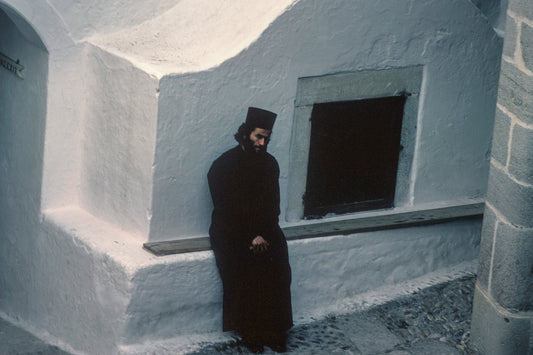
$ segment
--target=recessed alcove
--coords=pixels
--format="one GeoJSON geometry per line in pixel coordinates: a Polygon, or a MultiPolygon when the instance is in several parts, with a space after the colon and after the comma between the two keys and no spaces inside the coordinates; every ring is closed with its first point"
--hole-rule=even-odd
{"type": "MultiPolygon", "coordinates": [[[[47,104],[48,52],[34,29],[15,11],[6,5],[0,4],[0,54],[2,54],[2,63],[0,70],[0,260],[7,260],[8,270],[14,263],[9,265],[9,260],[14,262],[16,257],[13,248],[17,239],[15,231],[30,235],[36,234],[40,210],[45,125],[47,104]]],[[[0,298],[8,291],[0,284],[0,298]]]]}
{"type": "Polygon", "coordinates": [[[0,302],[0,309],[8,314],[23,315],[26,310],[35,306],[29,304],[28,289],[39,283],[42,270],[35,269],[40,250],[35,246],[39,233],[44,143],[47,104],[48,64],[49,57],[47,49],[34,29],[19,13],[7,5],[0,3],[0,51],[2,58],[0,69],[0,302]]]}

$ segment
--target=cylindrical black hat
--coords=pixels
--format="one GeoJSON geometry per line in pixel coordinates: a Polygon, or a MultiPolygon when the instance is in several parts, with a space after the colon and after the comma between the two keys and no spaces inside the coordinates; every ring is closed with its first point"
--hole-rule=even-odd
{"type": "Polygon", "coordinates": [[[246,124],[252,127],[256,128],[260,128],[270,130],[272,130],[277,114],[266,110],[254,107],[249,107],[246,119],[246,124]]]}

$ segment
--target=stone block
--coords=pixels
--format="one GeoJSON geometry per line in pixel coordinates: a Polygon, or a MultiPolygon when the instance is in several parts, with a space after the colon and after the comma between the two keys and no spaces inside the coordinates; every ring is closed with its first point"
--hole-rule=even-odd
{"type": "Polygon", "coordinates": [[[522,24],[520,42],[521,46],[522,54],[526,67],[531,71],[533,71],[533,27],[532,27],[524,23],[522,24]]]}
{"type": "Polygon", "coordinates": [[[364,315],[357,317],[355,317],[346,324],[342,324],[341,327],[345,334],[357,347],[363,355],[368,354],[385,353],[390,351],[402,341],[395,335],[380,321],[364,315]]]}
{"type": "Polygon", "coordinates": [[[492,157],[501,164],[505,166],[507,163],[508,149],[508,145],[510,133],[511,119],[503,112],[499,109],[496,110],[495,118],[493,138],[492,145],[492,157]]]}
{"type": "Polygon", "coordinates": [[[502,213],[509,222],[516,226],[527,228],[533,228],[533,204],[530,202],[533,201],[533,187],[519,184],[513,180],[502,170],[492,166],[489,176],[489,186],[486,200],[502,213]]]}
{"type": "Polygon", "coordinates": [[[500,305],[509,310],[516,311],[533,311],[533,280],[532,276],[533,266],[533,229],[519,229],[504,223],[499,223],[497,232],[492,265],[492,278],[490,294],[500,305]]]}
{"type": "Polygon", "coordinates": [[[503,55],[513,58],[516,47],[517,25],[515,20],[511,16],[507,16],[506,20],[505,35],[503,51],[503,55]]]}
{"type": "Polygon", "coordinates": [[[414,344],[409,350],[411,355],[425,355],[429,354],[450,355],[460,355],[461,353],[458,349],[446,343],[442,342],[437,339],[422,339],[414,344]]]}
{"type": "Polygon", "coordinates": [[[498,102],[505,107],[511,112],[516,115],[519,119],[528,124],[533,124],[533,79],[510,63],[502,61],[498,98],[498,102]]]}
{"type": "Polygon", "coordinates": [[[488,290],[488,285],[492,256],[493,241],[495,232],[497,218],[493,211],[486,206],[485,210],[481,237],[479,261],[477,273],[477,281],[483,289],[488,290]]]}
{"type": "Polygon", "coordinates": [[[529,338],[533,335],[531,325],[533,320],[529,317],[517,316],[511,313],[502,313],[497,305],[492,304],[490,300],[476,287],[474,298],[473,310],[471,328],[471,339],[474,345],[479,349],[481,354],[490,355],[505,355],[528,354],[529,342],[529,338]]]}
{"type": "Polygon", "coordinates": [[[533,5],[530,0],[510,0],[508,6],[508,10],[518,14],[521,16],[529,18],[531,20],[533,20],[533,5]]]}
{"type": "Polygon", "coordinates": [[[517,125],[513,129],[511,152],[508,169],[510,174],[517,178],[520,181],[528,184],[533,185],[533,130],[517,125]]]}

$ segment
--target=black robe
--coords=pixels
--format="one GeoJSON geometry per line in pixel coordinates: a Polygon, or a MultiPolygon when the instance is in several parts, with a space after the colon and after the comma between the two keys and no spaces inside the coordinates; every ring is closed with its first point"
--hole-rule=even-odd
{"type": "Polygon", "coordinates": [[[291,274],[285,237],[278,224],[279,208],[279,167],[274,157],[267,153],[245,152],[238,146],[222,154],[212,165],[208,174],[208,180],[214,207],[211,226],[209,231],[211,244],[223,284],[223,331],[235,330],[243,334],[285,331],[293,325],[290,289],[291,274]],[[268,251],[256,256],[250,249],[252,241],[259,234],[269,243],[268,251]]]}

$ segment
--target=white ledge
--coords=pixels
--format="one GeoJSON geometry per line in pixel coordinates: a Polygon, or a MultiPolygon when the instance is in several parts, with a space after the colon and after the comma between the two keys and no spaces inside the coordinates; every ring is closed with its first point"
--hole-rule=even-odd
{"type": "Polygon", "coordinates": [[[121,229],[94,216],[77,206],[67,206],[59,209],[50,209],[42,211],[42,222],[45,228],[53,228],[57,231],[62,231],[65,238],[72,238],[75,244],[85,249],[90,253],[105,255],[121,265],[129,275],[134,275],[137,271],[150,266],[165,263],[172,263],[178,261],[189,261],[194,259],[210,257],[210,253],[190,255],[185,254],[175,255],[171,258],[161,259],[142,249],[143,237],[121,229]]]}
{"type": "MultiPolygon", "coordinates": [[[[420,204],[413,206],[366,212],[362,212],[328,218],[293,223],[281,225],[287,240],[292,240],[333,235],[343,235],[361,232],[390,229],[421,225],[441,223],[463,218],[482,216],[485,204],[483,199],[467,199],[434,203],[420,204]]],[[[144,248],[158,256],[205,250],[210,250],[209,236],[201,236],[192,238],[144,243],[144,248]]]]}

